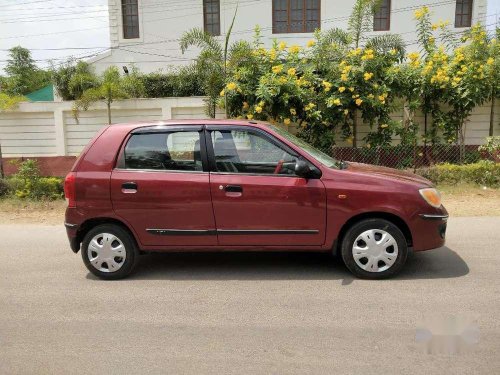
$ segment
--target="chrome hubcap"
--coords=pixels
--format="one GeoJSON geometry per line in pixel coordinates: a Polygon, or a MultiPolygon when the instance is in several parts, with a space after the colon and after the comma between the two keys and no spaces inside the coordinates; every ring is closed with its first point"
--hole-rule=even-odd
{"type": "Polygon", "coordinates": [[[384,230],[378,229],[372,229],[364,232],[359,235],[354,242],[352,250],[353,257],[357,265],[364,270],[370,272],[382,272],[390,268],[396,261],[398,254],[398,248],[397,243],[393,236],[384,230]]]}
{"type": "Polygon", "coordinates": [[[126,258],[126,252],[123,244],[119,238],[112,234],[108,233],[101,233],[92,238],[88,246],[87,253],[88,258],[93,267],[102,272],[117,272],[123,265],[126,258]]]}

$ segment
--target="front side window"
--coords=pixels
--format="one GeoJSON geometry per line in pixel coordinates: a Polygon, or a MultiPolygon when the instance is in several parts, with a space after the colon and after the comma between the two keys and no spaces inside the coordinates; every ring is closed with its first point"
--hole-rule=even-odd
{"type": "Polygon", "coordinates": [[[473,0],[456,0],[455,21],[455,27],[459,28],[460,27],[470,27],[472,20],[472,10],[473,0]]]}
{"type": "Polygon", "coordinates": [[[273,20],[273,33],[311,33],[320,28],[320,0],[273,0],[272,4],[273,20]]]}
{"type": "Polygon", "coordinates": [[[272,130],[292,143],[301,149],[306,152],[315,159],[324,165],[330,168],[339,169],[341,166],[341,162],[335,159],[321,151],[315,148],[303,140],[293,135],[286,130],[278,126],[272,125],[268,125],[272,130]]]}
{"type": "Polygon", "coordinates": [[[204,0],[203,3],[204,27],[205,32],[211,35],[216,36],[220,36],[220,0],[204,0]]]}
{"type": "Polygon", "coordinates": [[[139,23],[138,4],[138,0],[122,0],[122,12],[123,34],[123,39],[130,39],[139,38],[139,23]]]}
{"type": "Polygon", "coordinates": [[[390,16],[391,0],[382,0],[379,5],[374,15],[374,19],[373,30],[376,31],[386,31],[390,30],[390,16]]]}
{"type": "Polygon", "coordinates": [[[265,136],[255,132],[244,130],[220,130],[211,132],[211,137],[215,156],[216,168],[218,172],[257,174],[295,175],[295,166],[298,158],[272,142],[265,136]]]}
{"type": "Polygon", "coordinates": [[[200,132],[178,131],[176,132],[145,134],[135,134],[130,137],[124,150],[124,166],[126,169],[149,170],[203,171],[200,149],[200,132]]]}

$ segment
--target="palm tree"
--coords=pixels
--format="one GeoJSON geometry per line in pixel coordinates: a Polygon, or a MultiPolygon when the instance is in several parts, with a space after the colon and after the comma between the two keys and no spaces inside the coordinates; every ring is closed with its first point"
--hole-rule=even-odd
{"type": "MultiPolygon", "coordinates": [[[[201,51],[192,67],[202,78],[205,93],[207,97],[206,101],[207,105],[207,115],[213,118],[215,118],[217,104],[220,94],[224,87],[227,79],[228,62],[237,58],[251,51],[251,44],[245,41],[238,41],[229,46],[229,41],[231,33],[235,20],[237,12],[236,8],[232,21],[228,30],[223,44],[215,37],[207,33],[202,29],[198,28],[194,28],[183,33],[180,40],[181,53],[185,53],[188,48],[193,46],[201,49],[201,51]]],[[[226,115],[227,117],[227,105],[225,105],[226,115]]],[[[227,104],[225,94],[224,96],[225,104],[227,104]]]]}

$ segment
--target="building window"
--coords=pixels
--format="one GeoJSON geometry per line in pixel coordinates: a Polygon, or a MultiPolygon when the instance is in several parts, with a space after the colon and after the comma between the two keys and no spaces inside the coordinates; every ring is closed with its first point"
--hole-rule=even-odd
{"type": "Polygon", "coordinates": [[[311,33],[320,28],[320,0],[273,0],[272,4],[273,18],[273,33],[311,33]]]}
{"type": "Polygon", "coordinates": [[[374,15],[374,19],[373,30],[376,31],[386,31],[390,30],[390,16],[391,0],[381,0],[379,7],[374,15]]]}
{"type": "Polygon", "coordinates": [[[220,35],[220,0],[203,0],[204,28],[205,32],[211,35],[216,36],[220,35]]]}
{"type": "Polygon", "coordinates": [[[138,4],[138,0],[122,0],[122,11],[123,33],[123,39],[130,39],[139,38],[139,23],[138,4]]]}
{"type": "Polygon", "coordinates": [[[455,21],[455,27],[459,28],[460,27],[470,27],[472,19],[472,10],[473,0],[456,0],[455,21]]]}

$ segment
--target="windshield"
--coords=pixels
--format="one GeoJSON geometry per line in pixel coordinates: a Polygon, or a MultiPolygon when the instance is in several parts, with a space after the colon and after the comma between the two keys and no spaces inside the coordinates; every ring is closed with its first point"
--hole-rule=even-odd
{"type": "Polygon", "coordinates": [[[271,125],[267,125],[274,131],[305,151],[311,156],[318,161],[324,165],[331,168],[340,169],[342,163],[331,157],[325,153],[315,148],[303,140],[293,135],[288,131],[277,126],[271,125]]]}

